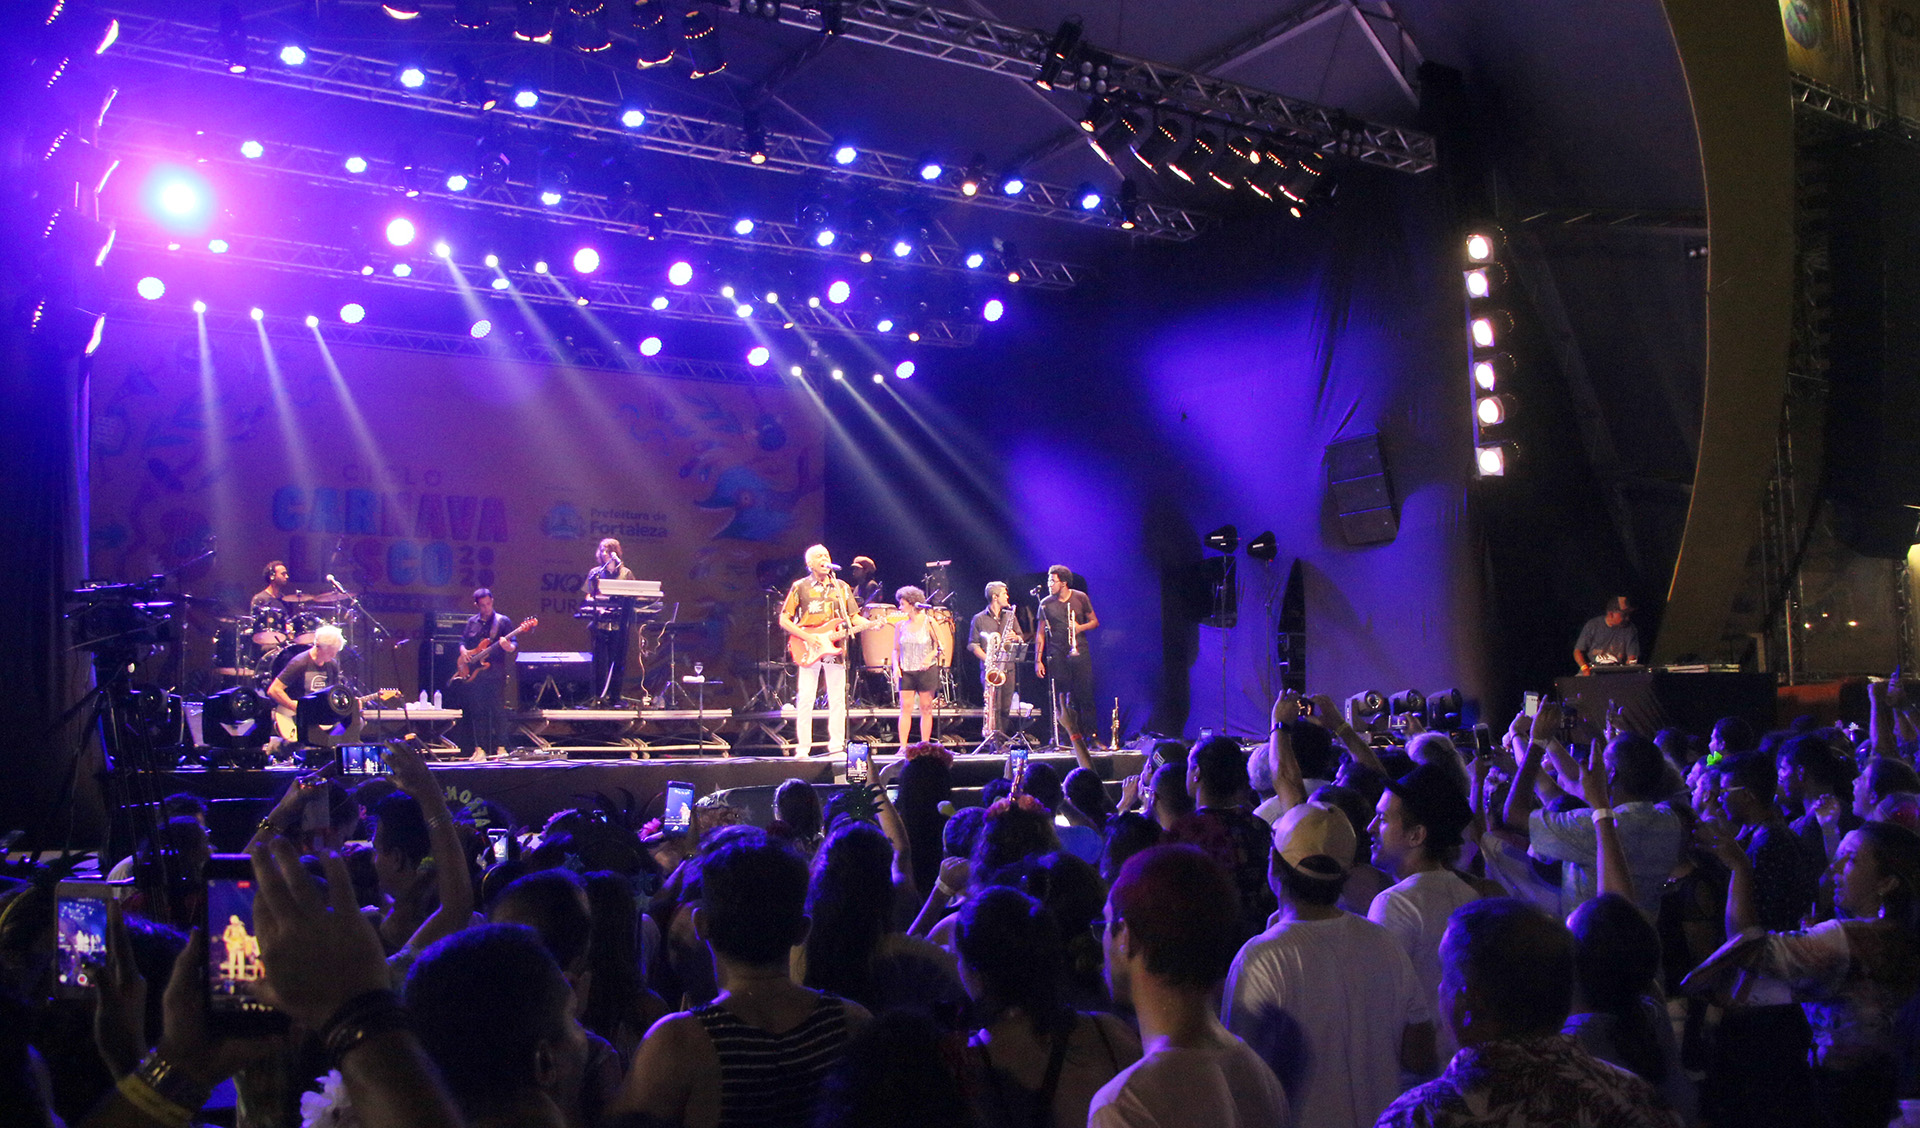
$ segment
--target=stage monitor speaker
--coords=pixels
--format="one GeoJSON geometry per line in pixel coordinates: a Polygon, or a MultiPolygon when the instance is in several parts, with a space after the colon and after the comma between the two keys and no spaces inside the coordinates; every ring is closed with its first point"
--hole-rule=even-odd
{"type": "Polygon", "coordinates": [[[1387,543],[1396,539],[1398,528],[1392,488],[1377,433],[1329,444],[1326,462],[1328,487],[1341,537],[1349,546],[1387,543]]]}
{"type": "Polygon", "coordinates": [[[1920,506],[1920,147],[1886,133],[1873,131],[1832,148],[1827,217],[1831,285],[1825,490],[1829,497],[1865,507],[1920,506]]]}
{"type": "Polygon", "coordinates": [[[461,639],[457,635],[453,637],[432,637],[421,639],[418,648],[418,666],[419,688],[430,696],[437,690],[444,691],[457,668],[458,659],[461,652],[461,639]]]}
{"type": "Polygon", "coordinates": [[[1906,560],[1920,526],[1920,511],[1904,505],[1862,505],[1836,498],[1832,500],[1834,533],[1837,539],[1854,552],[1866,557],[1899,560],[1906,560]]]}

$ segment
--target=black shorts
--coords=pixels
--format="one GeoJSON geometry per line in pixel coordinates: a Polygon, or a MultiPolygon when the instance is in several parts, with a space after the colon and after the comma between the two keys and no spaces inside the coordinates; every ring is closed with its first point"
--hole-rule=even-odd
{"type": "Polygon", "coordinates": [[[910,692],[936,692],[939,687],[939,667],[931,666],[923,669],[911,671],[903,670],[899,672],[899,691],[903,693],[910,692]]]}

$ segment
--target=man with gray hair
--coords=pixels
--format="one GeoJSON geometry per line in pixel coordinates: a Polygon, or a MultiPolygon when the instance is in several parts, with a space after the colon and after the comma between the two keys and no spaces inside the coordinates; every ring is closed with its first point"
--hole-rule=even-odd
{"type": "MultiPolygon", "coordinates": [[[[339,626],[327,624],[316,629],[314,645],[298,652],[274,678],[266,691],[276,707],[276,734],[279,744],[291,743],[298,739],[295,723],[298,707],[298,699],[324,693],[345,681],[339,658],[346,642],[339,626]]],[[[364,720],[355,700],[351,714],[334,734],[346,743],[359,743],[364,720]]]]}
{"type": "Polygon", "coordinates": [[[985,711],[983,738],[1005,736],[1009,730],[1010,709],[1015,687],[1017,648],[1025,642],[1016,610],[1012,607],[1006,583],[995,580],[985,586],[987,607],[972,618],[968,642],[969,650],[982,664],[985,711]]]}

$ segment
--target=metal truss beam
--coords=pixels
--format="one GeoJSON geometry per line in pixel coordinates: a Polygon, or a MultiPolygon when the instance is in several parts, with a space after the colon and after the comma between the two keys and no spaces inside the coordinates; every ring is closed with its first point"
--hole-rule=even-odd
{"type": "Polygon", "coordinates": [[[1881,107],[1837,92],[1803,75],[1792,74],[1792,96],[1796,105],[1818,116],[1861,130],[1893,128],[1908,140],[1920,140],[1920,124],[1892,113],[1881,107]]]}
{"type": "MultiPolygon", "coordinates": [[[[477,298],[516,296],[534,305],[585,306],[598,312],[613,311],[651,317],[730,325],[757,324],[768,332],[784,330],[789,323],[810,334],[854,335],[892,341],[904,340],[910,327],[903,322],[884,332],[877,325],[886,315],[877,311],[829,305],[768,306],[751,301],[752,313],[742,318],[737,301],[718,294],[671,288],[643,287],[611,280],[577,280],[571,283],[554,274],[490,268],[478,262],[459,263],[423,257],[405,278],[387,271],[365,272],[366,258],[348,249],[259,235],[228,233],[224,237],[230,249],[214,257],[278,271],[444,294],[469,294],[477,298]],[[496,291],[490,287],[495,276],[509,279],[510,291],[496,291]],[[458,269],[467,284],[456,281],[451,269],[458,269]],[[657,310],[653,303],[664,296],[666,304],[657,310]]],[[[977,340],[978,325],[950,319],[930,318],[911,325],[924,346],[965,347],[977,340]]],[[[121,227],[121,245],[164,252],[171,241],[131,216],[115,216],[121,227]]]]}
{"type": "MultiPolygon", "coordinates": [[[[331,345],[348,345],[392,351],[496,359],[504,353],[516,359],[547,365],[624,372],[659,378],[740,385],[779,386],[783,378],[771,369],[683,358],[644,357],[624,349],[615,351],[593,343],[557,348],[535,335],[520,337],[504,334],[477,340],[469,335],[333,322],[318,331],[306,327],[300,318],[269,316],[260,322],[272,340],[310,340],[317,331],[331,345]]],[[[190,330],[195,327],[195,314],[146,302],[115,301],[107,308],[108,332],[117,324],[141,324],[190,330]]],[[[256,323],[245,313],[210,310],[201,317],[209,332],[257,337],[256,323]]]]}
{"type": "MultiPolygon", "coordinates": [[[[1045,219],[1119,231],[1115,214],[1080,209],[1069,188],[1031,180],[1017,197],[987,190],[967,197],[953,177],[934,182],[921,181],[913,157],[865,150],[853,166],[834,165],[820,140],[768,130],[764,135],[764,161],[750,161],[742,125],[650,109],[644,127],[633,131],[618,125],[619,105],[586,95],[543,90],[538,105],[530,109],[498,107],[493,113],[523,124],[547,126],[573,138],[635,145],[646,150],[746,167],[874,184],[954,204],[970,204],[1045,219]]],[[[453,95],[457,77],[447,70],[423,65],[428,79],[418,91],[402,90],[392,82],[395,62],[311,46],[303,66],[295,68],[259,63],[234,80],[263,83],[325,95],[354,99],[472,121],[482,112],[453,95]]],[[[217,34],[211,29],[139,13],[115,11],[122,30],[110,56],[205,74],[230,75],[217,34]]],[[[1142,201],[1131,234],[1182,242],[1199,234],[1208,220],[1198,212],[1142,201]]]]}
{"type": "Polygon", "coordinates": [[[1518,226],[1540,228],[1603,228],[1632,231],[1639,233],[1663,233],[1685,236],[1704,236],[1707,231],[1707,220],[1704,211],[1688,209],[1556,208],[1545,208],[1520,212],[1513,222],[1518,226]]]}
{"type": "MultiPolygon", "coordinates": [[[[737,217],[678,207],[656,213],[637,200],[615,200],[580,192],[567,193],[557,205],[542,204],[538,187],[523,180],[483,185],[476,178],[465,191],[450,191],[438,176],[421,178],[419,197],[465,209],[551,219],[558,217],[609,233],[752,251],[765,249],[852,264],[861,261],[854,249],[821,248],[801,225],[755,217],[753,234],[743,238],[731,230],[737,217]]],[[[393,159],[278,141],[253,160],[239,154],[240,137],[203,132],[196,135],[198,158],[249,172],[271,172],[290,176],[310,184],[369,192],[397,190],[402,172],[393,159]],[[356,154],[368,163],[366,173],[347,173],[344,160],[356,154]]],[[[183,154],[155,136],[179,127],[111,114],[100,132],[100,145],[111,153],[179,159],[183,154]]],[[[1056,290],[1072,288],[1091,274],[1089,267],[1025,256],[1000,266],[1000,277],[1020,276],[1017,285],[1056,290]]],[[[937,271],[983,281],[983,271],[965,266],[969,250],[949,242],[933,242],[905,258],[886,255],[887,264],[937,271]]]]}
{"type": "MultiPolygon", "coordinates": [[[[1103,54],[1107,91],[1264,131],[1317,150],[1405,173],[1427,172],[1437,164],[1434,139],[1418,131],[1364,121],[1336,110],[1141,59],[1103,54]]],[[[845,37],[917,55],[1032,81],[1053,33],[1017,27],[905,0],[847,0],[842,9],[845,37]]],[[[781,23],[820,31],[821,15],[792,4],[781,7],[781,23]]]]}

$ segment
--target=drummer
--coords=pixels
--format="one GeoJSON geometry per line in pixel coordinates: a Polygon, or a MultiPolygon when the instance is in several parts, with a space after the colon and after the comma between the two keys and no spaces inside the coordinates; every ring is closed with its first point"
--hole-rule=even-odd
{"type": "Polygon", "coordinates": [[[266,587],[251,598],[249,607],[252,618],[254,643],[267,651],[284,646],[289,640],[288,630],[292,616],[300,609],[295,594],[290,589],[290,575],[285,561],[273,560],[266,565],[262,574],[266,587]]]}

